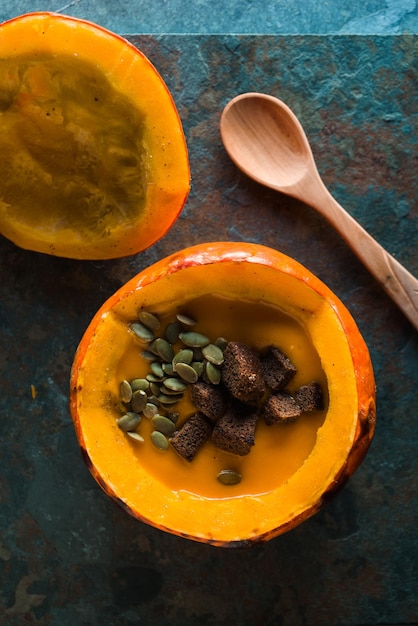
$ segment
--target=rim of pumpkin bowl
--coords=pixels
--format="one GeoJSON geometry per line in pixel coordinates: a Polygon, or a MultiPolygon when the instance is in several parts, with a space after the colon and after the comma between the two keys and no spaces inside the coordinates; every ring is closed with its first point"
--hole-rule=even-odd
{"type": "Polygon", "coordinates": [[[151,246],[169,230],[182,210],[190,189],[190,172],[186,142],[179,114],[167,85],[152,63],[139,49],[122,37],[87,20],[49,12],[33,12],[19,16],[0,24],[0,44],[2,52],[0,63],[0,162],[2,173],[0,184],[0,233],[22,248],[53,255],[79,259],[111,259],[135,254],[151,246]]]}
{"type": "MultiPolygon", "coordinates": [[[[293,528],[318,511],[345,483],[362,461],[372,439],[375,425],[375,382],[368,349],[348,309],[325,284],[294,259],[263,245],[238,242],[218,242],[196,245],[173,254],[138,273],[105,302],[93,318],[79,344],[72,367],[70,408],[79,444],[90,472],[105,492],[134,517],[157,528],[190,539],[224,547],[244,546],[266,541],[293,528]],[[266,419],[270,397],[284,392],[265,385],[256,400],[245,395],[252,383],[246,360],[247,347],[259,366],[275,346],[298,370],[284,388],[285,395],[297,400],[299,391],[314,381],[320,385],[322,404],[302,410],[293,420],[266,419]],[[181,350],[192,350],[194,359],[187,361],[196,371],[199,359],[206,363],[192,382],[185,382],[183,396],[177,396],[176,406],[164,392],[164,402],[157,403],[163,379],[177,377],[169,367],[181,350]],[[226,403],[222,417],[209,415],[208,407],[195,395],[196,387],[221,390],[226,403]],[[207,363],[216,352],[190,346],[190,333],[205,336],[209,345],[222,346],[223,360],[215,361],[214,370],[220,369],[220,383],[209,376],[207,363]],[[165,451],[154,440],[154,412],[173,422],[180,416],[172,429],[163,436],[165,451]],[[138,409],[121,388],[129,381],[131,392],[144,395],[138,409]],[[161,346],[175,327],[178,334],[170,339],[173,352],[167,355],[161,346]],[[140,424],[134,421],[129,435],[120,423],[140,413],[140,424]],[[192,421],[197,407],[206,429],[192,421]],[[137,381],[149,378],[150,388],[138,390],[137,381]],[[190,427],[178,446],[178,438],[187,423],[190,427]],[[245,380],[237,392],[231,380],[245,380]],[[231,356],[231,346],[239,351],[237,362],[231,356]],[[150,412],[144,407],[155,402],[157,408],[150,412]]],[[[270,361],[264,375],[273,369],[270,361]]]]}

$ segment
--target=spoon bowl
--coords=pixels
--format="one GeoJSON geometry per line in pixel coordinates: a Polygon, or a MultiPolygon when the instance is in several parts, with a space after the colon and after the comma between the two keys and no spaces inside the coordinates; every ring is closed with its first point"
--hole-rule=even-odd
{"type": "Polygon", "coordinates": [[[224,145],[231,159],[242,171],[261,184],[279,191],[300,181],[312,165],[313,158],[308,142],[304,141],[303,130],[298,120],[286,105],[278,106],[276,97],[255,93],[242,95],[230,101],[223,111],[221,122],[221,133],[224,145]]]}
{"type": "Polygon", "coordinates": [[[309,142],[298,119],[287,105],[274,96],[257,93],[244,93],[231,100],[222,112],[220,130],[223,143],[228,154],[237,167],[258,183],[301,200],[315,209],[330,222],[414,326],[418,330],[418,280],[380,245],[332,196],[323,183],[317,169],[309,142]]]}

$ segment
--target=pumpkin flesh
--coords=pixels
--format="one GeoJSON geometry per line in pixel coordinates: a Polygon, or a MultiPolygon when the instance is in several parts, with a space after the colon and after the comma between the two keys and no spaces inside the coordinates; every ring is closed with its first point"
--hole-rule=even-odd
{"type": "Polygon", "coordinates": [[[190,179],[186,145],[178,114],[167,87],[151,63],[133,46],[123,39],[88,22],[46,13],[34,13],[4,23],[0,28],[0,159],[3,175],[0,185],[0,232],[22,247],[53,254],[78,258],[116,258],[143,250],[165,234],[178,215],[187,197],[190,179]]]}
{"type": "Polygon", "coordinates": [[[340,485],[359,464],[371,440],[374,426],[374,382],[368,352],[349,313],[325,286],[297,263],[275,251],[257,245],[222,243],[197,246],[156,264],[130,281],[109,300],[96,315],[81,342],[73,366],[71,408],[78,438],[92,473],[104,489],[136,517],[165,530],[218,545],[236,545],[266,540],[295,526],[322,506],[324,494],[340,485]],[[138,355],[138,344],[127,328],[140,307],[171,318],[178,309],[195,312],[202,326],[212,334],[241,339],[258,349],[275,342],[290,356],[300,370],[300,379],[319,378],[326,388],[326,410],[303,418],[284,427],[257,425],[256,444],[247,457],[238,461],[226,453],[214,455],[209,443],[190,465],[170,450],[164,455],[147,445],[128,442],[117,426],[115,407],[120,379],[145,374],[147,366],[138,355]],[[219,486],[213,478],[225,462],[237,462],[246,478],[236,486],[219,486]],[[362,436],[360,451],[355,445],[362,436]],[[248,323],[256,315],[257,323],[248,323]]]}

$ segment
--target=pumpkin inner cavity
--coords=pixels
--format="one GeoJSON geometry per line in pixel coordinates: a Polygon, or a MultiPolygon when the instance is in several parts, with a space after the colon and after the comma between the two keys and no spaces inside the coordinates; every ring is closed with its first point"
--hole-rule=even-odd
{"type": "Polygon", "coordinates": [[[138,208],[144,206],[146,193],[145,148],[143,142],[145,117],[125,95],[117,91],[102,72],[93,64],[74,55],[43,54],[0,59],[0,165],[2,172],[0,187],[0,222],[10,220],[39,229],[40,225],[47,231],[69,230],[82,232],[84,237],[104,236],[121,221],[137,218],[138,208]]]}

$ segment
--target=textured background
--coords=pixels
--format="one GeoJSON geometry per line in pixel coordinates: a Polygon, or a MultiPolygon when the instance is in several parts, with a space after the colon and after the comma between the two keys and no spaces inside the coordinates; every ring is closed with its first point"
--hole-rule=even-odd
{"type": "MultiPolygon", "coordinates": [[[[250,90],[265,91],[283,98],[298,114],[311,141],[320,173],[339,202],[417,276],[418,212],[416,201],[417,141],[417,95],[416,36],[292,36],[138,35],[129,38],[151,58],[169,85],[183,121],[190,152],[193,189],[183,213],[166,237],[146,252],[131,258],[105,262],[82,262],[58,259],[21,250],[0,238],[0,436],[2,441],[0,479],[0,625],[107,626],[200,624],[210,626],[335,626],[411,624],[418,623],[416,536],[418,431],[416,427],[418,335],[328,224],[305,205],[260,187],[238,172],[224,152],[219,135],[219,117],[224,104],[237,93],[250,90]],[[142,268],[184,246],[211,240],[257,241],[277,248],[299,260],[329,285],[349,307],[370,348],[378,386],[378,420],[375,438],[364,463],[334,502],[298,529],[253,549],[226,550],[199,544],[166,534],[137,522],[113,504],[96,485],[81,460],[68,410],[68,378],[75,349],[94,312],[109,295],[142,268]],[[31,398],[31,384],[37,388],[36,399],[31,398]]],[[[346,3],[347,16],[331,30],[339,31],[355,19],[366,19],[365,9],[379,13],[388,2],[346,3]]],[[[74,13],[87,7],[106,8],[106,3],[80,3],[69,3],[74,13]]],[[[96,21],[110,25],[114,17],[98,12],[96,21]]],[[[149,29],[157,23],[148,4],[149,29]]],[[[121,20],[128,3],[120,3],[121,20]]],[[[405,22],[414,14],[405,12],[401,20],[405,22]]]]}
{"type": "Polygon", "coordinates": [[[209,33],[284,34],[387,34],[416,33],[418,29],[418,8],[415,0],[193,0],[186,5],[182,0],[97,0],[2,0],[0,8],[0,21],[28,11],[49,10],[89,19],[122,34],[149,33],[153,34],[176,33],[203,34],[209,33]]]}

